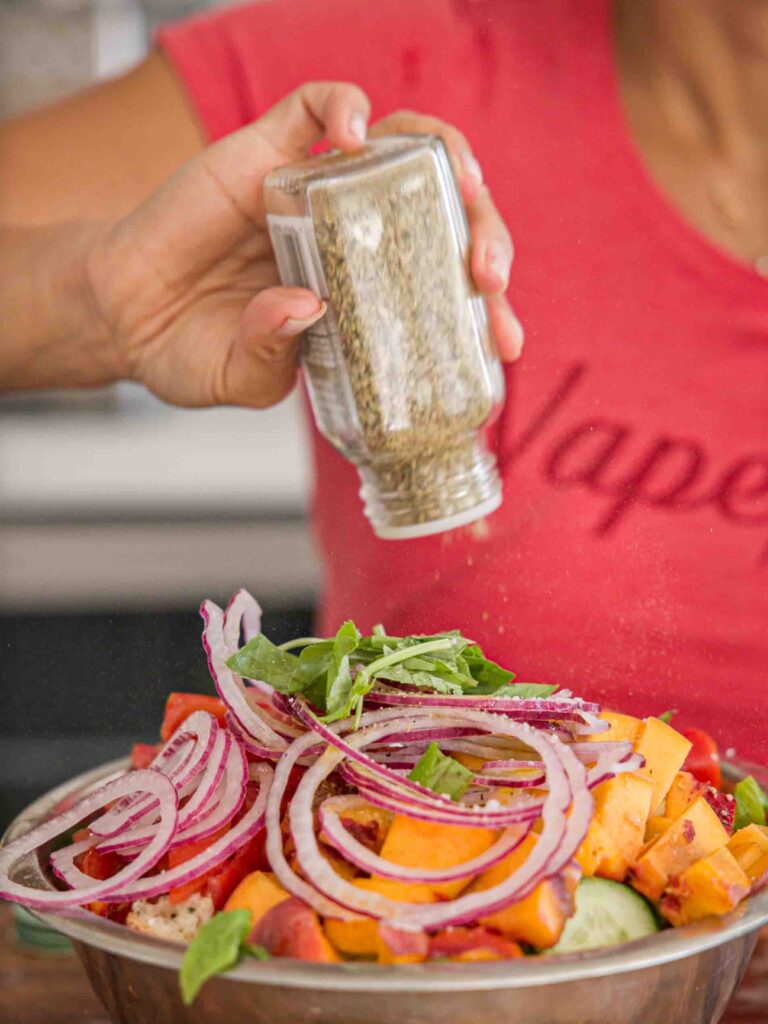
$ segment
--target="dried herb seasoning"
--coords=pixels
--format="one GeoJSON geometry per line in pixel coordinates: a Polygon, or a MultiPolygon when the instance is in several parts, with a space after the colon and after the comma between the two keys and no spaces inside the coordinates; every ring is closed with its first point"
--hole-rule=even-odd
{"type": "Polygon", "coordinates": [[[483,447],[480,430],[491,421],[503,397],[503,375],[489,336],[484,304],[471,287],[468,270],[468,236],[464,214],[445,149],[435,136],[381,139],[355,154],[333,154],[279,170],[269,177],[265,194],[271,233],[283,282],[310,287],[328,301],[328,314],[304,335],[303,361],[316,420],[323,434],[359,467],[366,510],[379,536],[410,537],[449,529],[487,514],[500,502],[500,484],[492,456],[483,447]]]}

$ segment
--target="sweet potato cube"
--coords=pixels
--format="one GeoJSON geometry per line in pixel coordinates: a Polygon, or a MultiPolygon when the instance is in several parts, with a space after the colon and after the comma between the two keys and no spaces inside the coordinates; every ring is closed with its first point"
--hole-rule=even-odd
{"type": "MultiPolygon", "coordinates": [[[[573,913],[576,876],[572,873],[567,876],[560,876],[543,881],[525,898],[487,916],[480,918],[480,924],[503,933],[508,939],[529,944],[538,948],[548,948],[556,944],[559,939],[568,917],[573,913]]],[[[522,865],[535,846],[538,837],[530,832],[518,848],[502,861],[485,871],[471,886],[470,892],[486,890],[500,884],[522,865]]]]}
{"type": "Polygon", "coordinates": [[[768,873],[768,827],[758,825],[753,823],[737,831],[728,842],[728,848],[750,880],[752,885],[759,885],[768,873]]]}
{"type": "Polygon", "coordinates": [[[733,855],[727,848],[723,847],[690,865],[678,878],[672,880],[661,902],[661,913],[671,924],[678,926],[712,915],[723,915],[733,910],[749,894],[751,886],[750,880],[742,869],[733,855]]]}
{"type": "Polygon", "coordinates": [[[346,956],[359,957],[376,956],[378,951],[377,936],[378,929],[376,920],[372,918],[367,918],[355,921],[346,921],[327,918],[323,926],[327,937],[335,949],[346,956]]]}
{"type": "Polygon", "coordinates": [[[599,718],[608,722],[610,727],[608,730],[593,734],[587,738],[591,741],[629,741],[636,746],[644,726],[643,720],[631,716],[609,711],[602,711],[599,718]]]}
{"type": "Polygon", "coordinates": [[[644,847],[630,872],[631,880],[634,887],[653,902],[658,902],[673,876],[679,876],[694,862],[726,846],[729,836],[716,814],[704,797],[700,797],[661,834],[644,847]]]}
{"type": "MultiPolygon", "coordinates": [[[[357,921],[344,921],[333,919],[326,919],[324,923],[325,934],[336,949],[346,955],[357,956],[376,956],[381,952],[378,931],[378,923],[373,917],[357,921]]],[[[353,884],[363,890],[377,893],[391,900],[414,903],[429,903],[436,902],[438,898],[433,887],[425,884],[400,882],[396,880],[377,877],[355,879],[353,884]]]]}
{"type": "MultiPolygon", "coordinates": [[[[397,865],[435,869],[453,867],[471,859],[486,851],[496,839],[497,833],[491,830],[462,826],[438,824],[420,821],[401,815],[395,815],[381,851],[381,857],[397,865]]],[[[434,883],[430,887],[436,898],[449,899],[454,898],[473,880],[471,876],[454,882],[434,883]]],[[[396,898],[414,901],[412,897],[403,895],[396,898]]]]}
{"type": "Polygon", "coordinates": [[[677,774],[680,770],[692,746],[691,742],[670,726],[658,719],[653,717],[646,719],[639,739],[635,747],[636,751],[645,758],[645,767],[639,772],[653,783],[653,792],[651,804],[651,814],[657,813],[677,774]]]}
{"type": "Polygon", "coordinates": [[[699,782],[691,773],[684,771],[676,773],[666,797],[664,808],[664,816],[674,819],[680,816],[694,801],[698,797],[704,794],[707,788],[706,783],[699,782]]]}
{"type": "Polygon", "coordinates": [[[261,871],[254,871],[246,876],[237,886],[229,897],[224,907],[224,911],[247,909],[251,915],[251,923],[252,927],[274,906],[290,898],[290,894],[280,885],[273,873],[261,871]]]}
{"type": "Polygon", "coordinates": [[[631,865],[637,857],[644,843],[646,822],[650,811],[653,787],[649,780],[636,774],[627,773],[603,782],[594,790],[595,810],[589,831],[577,853],[576,860],[585,875],[596,875],[620,882],[624,880],[631,865]]]}
{"type": "Polygon", "coordinates": [[[652,815],[647,821],[645,835],[645,842],[648,843],[659,836],[669,828],[675,819],[661,815],[652,815]]]}

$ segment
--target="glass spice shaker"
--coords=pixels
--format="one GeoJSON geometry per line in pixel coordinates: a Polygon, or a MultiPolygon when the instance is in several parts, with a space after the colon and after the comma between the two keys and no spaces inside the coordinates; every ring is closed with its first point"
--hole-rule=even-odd
{"type": "Polygon", "coordinates": [[[328,313],[303,334],[302,366],[319,431],[358,468],[365,510],[377,536],[390,539],[414,538],[452,529],[490,514],[501,502],[501,484],[494,457],[487,449],[481,432],[496,417],[504,397],[504,373],[489,332],[485,302],[474,290],[469,277],[469,237],[464,210],[445,146],[436,135],[383,137],[352,153],[330,153],[272,171],[264,184],[267,221],[283,284],[307,287],[327,301],[328,313]]]}

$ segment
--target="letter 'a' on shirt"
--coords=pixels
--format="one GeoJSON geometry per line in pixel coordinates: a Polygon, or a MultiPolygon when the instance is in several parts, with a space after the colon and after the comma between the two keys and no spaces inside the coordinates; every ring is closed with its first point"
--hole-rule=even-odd
{"type": "MultiPolygon", "coordinates": [[[[611,6],[608,0],[271,0],[216,11],[162,30],[158,38],[212,141],[250,121],[291,90],[307,80],[352,80],[372,98],[374,119],[402,107],[439,115],[465,131],[517,246],[510,296],[527,332],[522,361],[507,369],[508,398],[502,415],[489,434],[503,474],[505,502],[487,521],[452,533],[403,542],[376,540],[363,514],[356,471],[313,430],[315,469],[313,524],[326,569],[319,628],[328,634],[350,616],[365,630],[382,621],[393,634],[458,628],[524,679],[557,682],[604,704],[642,715],[678,708],[680,724],[701,724],[741,758],[768,762],[768,279],[718,249],[686,222],[652,181],[625,123],[612,53],[611,6]]],[[[243,581],[258,592],[258,579],[243,581]]]]}

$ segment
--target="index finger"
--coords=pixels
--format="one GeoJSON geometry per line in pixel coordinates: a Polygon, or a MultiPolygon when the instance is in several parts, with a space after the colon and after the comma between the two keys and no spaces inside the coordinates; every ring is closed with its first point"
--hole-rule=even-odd
{"type": "Polygon", "coordinates": [[[335,82],[313,82],[304,85],[280,101],[252,125],[271,145],[280,160],[291,160],[305,155],[312,145],[326,136],[333,147],[345,150],[359,148],[365,141],[371,102],[361,88],[351,83],[335,82]]]}

